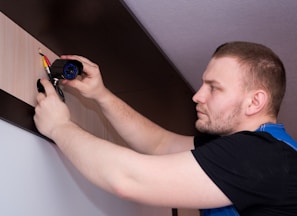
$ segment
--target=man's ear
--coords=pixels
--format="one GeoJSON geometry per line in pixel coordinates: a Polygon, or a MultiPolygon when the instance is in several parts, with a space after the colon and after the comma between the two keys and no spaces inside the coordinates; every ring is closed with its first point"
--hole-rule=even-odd
{"type": "Polygon", "coordinates": [[[246,109],[246,114],[248,115],[252,115],[260,112],[266,107],[268,100],[268,96],[267,92],[261,89],[253,91],[249,94],[248,102],[247,106],[248,105],[246,109]]]}

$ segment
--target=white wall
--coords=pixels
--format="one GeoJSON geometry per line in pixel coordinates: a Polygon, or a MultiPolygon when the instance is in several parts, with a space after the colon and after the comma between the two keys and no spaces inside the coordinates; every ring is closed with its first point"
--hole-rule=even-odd
{"type": "Polygon", "coordinates": [[[46,216],[86,215],[90,216],[95,215],[125,215],[129,216],[134,215],[140,215],[141,206],[130,202],[121,200],[99,189],[84,179],[68,161],[61,154],[54,144],[52,144],[45,140],[28,132],[1,120],[0,123],[1,139],[0,162],[0,168],[1,172],[0,177],[0,215],[7,215],[11,216],[15,215],[46,216]]]}

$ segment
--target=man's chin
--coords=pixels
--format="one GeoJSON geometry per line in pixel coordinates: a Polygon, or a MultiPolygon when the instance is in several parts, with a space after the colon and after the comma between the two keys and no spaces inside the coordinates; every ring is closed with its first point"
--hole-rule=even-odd
{"type": "Polygon", "coordinates": [[[200,132],[204,133],[208,133],[209,129],[210,128],[206,127],[205,122],[204,124],[201,120],[197,120],[196,125],[196,129],[200,132]]]}
{"type": "Polygon", "coordinates": [[[215,131],[208,125],[200,121],[201,122],[197,121],[196,124],[196,128],[199,132],[212,135],[219,135],[217,131],[215,131]]]}

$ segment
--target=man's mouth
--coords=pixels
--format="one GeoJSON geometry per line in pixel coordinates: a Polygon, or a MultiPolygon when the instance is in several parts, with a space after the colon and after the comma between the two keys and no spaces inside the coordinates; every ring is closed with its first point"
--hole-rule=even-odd
{"type": "Polygon", "coordinates": [[[196,110],[198,114],[201,114],[206,115],[206,113],[203,109],[199,108],[196,109],[196,110]]]}

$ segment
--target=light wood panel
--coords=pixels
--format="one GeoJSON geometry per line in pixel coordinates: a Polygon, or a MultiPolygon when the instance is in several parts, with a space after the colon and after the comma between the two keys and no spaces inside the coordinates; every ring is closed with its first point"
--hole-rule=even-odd
{"type": "Polygon", "coordinates": [[[0,87],[4,90],[14,95],[33,106],[35,105],[36,87],[36,80],[41,77],[47,77],[42,67],[42,63],[37,49],[41,48],[46,53],[47,53],[50,59],[54,59],[58,57],[48,50],[44,45],[40,43],[9,19],[2,13],[0,13],[0,24],[1,28],[0,35],[0,70],[1,76],[0,83],[0,87]]]}

